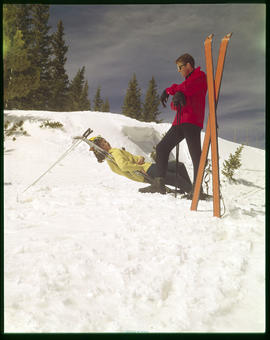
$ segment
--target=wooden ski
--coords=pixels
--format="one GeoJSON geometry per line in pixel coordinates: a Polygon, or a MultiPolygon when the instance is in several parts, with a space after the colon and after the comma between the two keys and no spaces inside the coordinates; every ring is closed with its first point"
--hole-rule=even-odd
{"type": "Polygon", "coordinates": [[[205,41],[205,51],[207,74],[209,105],[209,117],[205,134],[204,142],[198,171],[194,191],[191,207],[191,210],[197,210],[199,195],[202,183],[204,171],[209,150],[210,140],[211,139],[212,162],[213,174],[213,191],[214,197],[213,201],[214,207],[214,216],[220,217],[220,204],[219,181],[218,151],[216,121],[216,110],[219,97],[221,81],[222,79],[225,58],[228,44],[232,33],[228,33],[221,41],[216,72],[215,79],[215,83],[213,80],[212,51],[212,39],[213,35],[208,36],[205,41]]]}

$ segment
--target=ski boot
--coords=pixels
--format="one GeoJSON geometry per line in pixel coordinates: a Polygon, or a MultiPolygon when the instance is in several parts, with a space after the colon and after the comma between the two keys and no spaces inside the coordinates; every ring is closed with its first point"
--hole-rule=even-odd
{"type": "Polygon", "coordinates": [[[147,187],[141,188],[140,187],[139,192],[144,193],[155,193],[166,194],[166,192],[165,181],[163,177],[156,177],[151,185],[147,187]]]}

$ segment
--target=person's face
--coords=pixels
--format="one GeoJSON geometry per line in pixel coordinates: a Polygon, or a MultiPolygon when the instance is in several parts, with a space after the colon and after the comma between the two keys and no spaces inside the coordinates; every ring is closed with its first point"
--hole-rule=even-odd
{"type": "Polygon", "coordinates": [[[104,139],[103,139],[99,142],[99,146],[104,150],[108,152],[111,148],[110,144],[104,139]]]}
{"type": "Polygon", "coordinates": [[[180,62],[178,63],[177,64],[177,69],[180,74],[181,72],[182,77],[184,77],[184,78],[192,71],[192,67],[191,67],[190,63],[184,63],[180,62]]]}

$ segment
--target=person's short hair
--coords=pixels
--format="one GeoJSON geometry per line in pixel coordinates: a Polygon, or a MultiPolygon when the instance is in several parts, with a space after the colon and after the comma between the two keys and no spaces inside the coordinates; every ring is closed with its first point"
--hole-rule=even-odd
{"type": "Polygon", "coordinates": [[[194,59],[190,54],[186,53],[182,55],[178,58],[177,57],[176,64],[180,63],[180,62],[184,64],[189,63],[190,63],[190,64],[193,69],[195,65],[195,61],[194,59]]]}
{"type": "MultiPolygon", "coordinates": [[[[91,152],[92,150],[99,163],[101,163],[105,160],[106,156],[104,152],[103,154],[102,152],[98,150],[93,147],[91,148],[91,152]]],[[[99,137],[94,140],[94,144],[95,144],[100,147],[101,142],[104,140],[102,137],[99,137]]]]}

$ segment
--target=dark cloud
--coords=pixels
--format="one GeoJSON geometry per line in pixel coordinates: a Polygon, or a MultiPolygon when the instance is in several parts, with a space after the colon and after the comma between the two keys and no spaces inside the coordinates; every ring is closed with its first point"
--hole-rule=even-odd
{"type": "MultiPolygon", "coordinates": [[[[79,67],[85,66],[91,99],[95,93],[97,86],[101,86],[102,95],[108,98],[113,112],[121,112],[121,107],[129,81],[135,71],[143,95],[146,91],[150,78],[154,76],[161,91],[172,84],[183,80],[176,71],[175,59],[183,53],[188,52],[194,56],[197,64],[205,71],[204,48],[203,42],[210,33],[214,33],[213,48],[213,61],[216,66],[220,40],[226,33],[233,32],[228,48],[219,102],[219,114],[224,121],[233,124],[237,121],[239,112],[246,112],[250,109],[256,112],[262,112],[260,118],[264,119],[263,111],[265,99],[265,4],[205,4],[165,5],[51,5],[50,18],[52,29],[56,29],[57,21],[61,19],[64,25],[66,42],[69,46],[68,59],[66,66],[69,76],[73,78],[79,67]]],[[[167,109],[160,108],[163,120],[171,122],[174,114],[167,109]]],[[[241,118],[252,127],[253,121],[250,114],[241,118]]]]}

